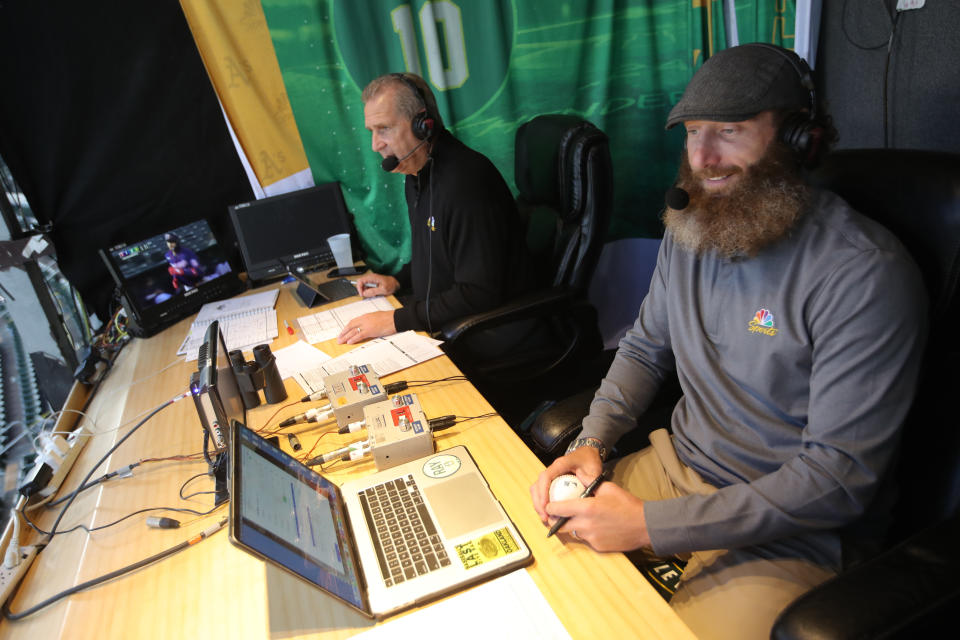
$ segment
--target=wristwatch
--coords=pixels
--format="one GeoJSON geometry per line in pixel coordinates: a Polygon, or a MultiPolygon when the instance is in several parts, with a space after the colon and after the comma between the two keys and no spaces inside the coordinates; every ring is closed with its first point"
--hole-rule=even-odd
{"type": "Polygon", "coordinates": [[[577,449],[585,446],[595,448],[599,453],[602,462],[605,460],[607,451],[603,442],[597,438],[591,437],[579,437],[570,443],[566,450],[565,454],[569,454],[577,449]]]}

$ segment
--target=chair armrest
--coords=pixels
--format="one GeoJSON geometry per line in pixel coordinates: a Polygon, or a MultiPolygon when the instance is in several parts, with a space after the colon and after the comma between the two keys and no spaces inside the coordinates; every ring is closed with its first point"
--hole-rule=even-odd
{"type": "Polygon", "coordinates": [[[912,638],[914,630],[937,629],[942,616],[951,626],[956,616],[955,609],[960,600],[960,544],[960,516],[956,515],[919,533],[868,561],[851,568],[799,598],[780,614],[772,629],[771,638],[778,640],[816,639],[821,640],[884,637],[900,637],[900,633],[910,628],[912,638]]]}
{"type": "Polygon", "coordinates": [[[531,423],[528,431],[522,435],[533,452],[544,461],[553,459],[564,454],[568,445],[580,431],[582,420],[589,412],[589,408],[596,391],[596,387],[592,387],[556,402],[541,412],[531,423]]]}
{"type": "Polygon", "coordinates": [[[556,288],[531,293],[512,300],[496,309],[460,318],[443,325],[440,330],[441,337],[448,342],[453,342],[476,331],[488,329],[521,320],[569,311],[571,306],[582,302],[574,298],[570,291],[564,288],[556,288]]]}

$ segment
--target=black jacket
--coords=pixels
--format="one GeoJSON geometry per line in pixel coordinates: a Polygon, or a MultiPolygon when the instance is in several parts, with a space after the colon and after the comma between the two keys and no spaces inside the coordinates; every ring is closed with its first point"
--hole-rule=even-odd
{"type": "Polygon", "coordinates": [[[513,196],[496,167],[484,156],[466,146],[446,130],[441,130],[431,150],[431,158],[416,176],[407,176],[405,187],[411,230],[411,260],[396,276],[404,288],[412,289],[412,296],[401,299],[405,306],[394,313],[396,330],[437,330],[447,321],[494,308],[530,288],[532,281],[525,239],[525,228],[518,214],[513,196]]]}

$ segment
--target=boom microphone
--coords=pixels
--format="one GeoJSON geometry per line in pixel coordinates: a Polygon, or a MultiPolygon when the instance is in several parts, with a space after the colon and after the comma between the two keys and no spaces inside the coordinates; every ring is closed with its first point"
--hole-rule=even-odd
{"type": "Polygon", "coordinates": [[[382,169],[387,172],[391,172],[398,167],[397,166],[408,158],[427,142],[428,139],[425,139],[420,142],[408,153],[401,158],[398,159],[396,155],[391,155],[384,158],[381,164],[382,169]]]}
{"type": "Polygon", "coordinates": [[[667,190],[665,197],[666,206],[675,210],[683,210],[688,206],[690,199],[688,192],[681,188],[674,186],[667,190]]]}

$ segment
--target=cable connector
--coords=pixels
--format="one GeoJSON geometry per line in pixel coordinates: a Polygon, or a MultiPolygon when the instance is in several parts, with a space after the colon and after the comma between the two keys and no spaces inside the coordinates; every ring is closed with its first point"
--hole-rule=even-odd
{"type": "Polygon", "coordinates": [[[350,461],[359,459],[371,454],[371,444],[369,440],[365,441],[358,447],[351,448],[349,452],[342,455],[340,459],[342,461],[350,461]]]}
{"type": "Polygon", "coordinates": [[[446,429],[455,425],[457,421],[455,415],[446,415],[440,417],[429,419],[428,424],[432,432],[435,432],[446,429]]]}
{"type": "Polygon", "coordinates": [[[26,498],[30,498],[46,487],[54,475],[55,471],[49,464],[38,459],[26,480],[19,488],[20,495],[26,498]]]}
{"type": "Polygon", "coordinates": [[[20,514],[17,508],[11,509],[11,534],[4,560],[3,566],[8,569],[12,569],[19,564],[21,559],[19,535],[20,531],[20,514]]]}
{"type": "Polygon", "coordinates": [[[118,476],[125,478],[128,477],[132,477],[133,475],[132,471],[135,466],[139,466],[140,463],[132,463],[127,465],[105,475],[105,479],[109,479],[118,476]]]}
{"type": "Polygon", "coordinates": [[[228,518],[223,518],[215,524],[205,529],[195,536],[186,542],[190,545],[195,544],[212,535],[224,527],[228,523],[228,518]]]}
{"type": "Polygon", "coordinates": [[[313,458],[306,463],[307,466],[314,466],[320,464],[324,464],[331,461],[342,458],[342,456],[349,455],[351,451],[360,450],[366,445],[368,452],[370,447],[369,440],[365,439],[356,441],[338,449],[320,455],[313,458]]]}
{"type": "Polygon", "coordinates": [[[293,451],[299,451],[302,449],[302,445],[296,435],[292,433],[287,434],[288,442],[291,447],[293,451]]]}
{"type": "Polygon", "coordinates": [[[405,381],[398,381],[396,382],[388,383],[384,385],[385,393],[389,395],[392,394],[398,393],[407,389],[409,384],[405,381]]]}
{"type": "Polygon", "coordinates": [[[365,420],[360,420],[358,421],[352,422],[343,427],[341,427],[338,431],[339,434],[353,433],[365,428],[365,420]]]}
{"type": "Polygon", "coordinates": [[[296,415],[281,422],[277,428],[282,428],[300,423],[309,422],[316,422],[321,418],[325,419],[330,417],[334,414],[332,408],[324,411],[322,408],[312,408],[303,413],[296,415]]]}
{"type": "Polygon", "coordinates": [[[175,519],[167,517],[163,517],[151,516],[146,519],[147,526],[152,528],[169,529],[174,529],[179,528],[181,523],[175,519]]]}
{"type": "Polygon", "coordinates": [[[319,400],[323,399],[327,397],[326,388],[316,391],[301,398],[300,402],[310,402],[319,400]]]}

